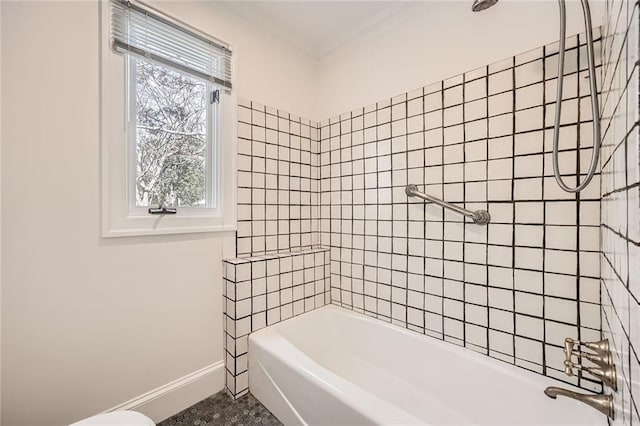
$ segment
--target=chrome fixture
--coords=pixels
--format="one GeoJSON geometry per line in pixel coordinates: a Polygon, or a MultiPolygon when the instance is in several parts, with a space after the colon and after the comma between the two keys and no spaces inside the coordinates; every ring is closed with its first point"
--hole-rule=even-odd
{"type": "MultiPolygon", "coordinates": [[[[553,141],[553,152],[552,159],[554,175],[556,181],[562,190],[572,193],[577,193],[583,190],[591,181],[597,169],[600,152],[601,134],[595,69],[594,48],[590,8],[588,0],[581,0],[585,27],[589,77],[590,83],[590,94],[593,128],[593,151],[589,168],[586,178],[581,183],[578,175],[578,183],[576,187],[569,187],[562,179],[559,168],[559,131],[561,115],[562,97],[563,88],[566,33],[566,7],[565,0],[558,0],[560,16],[558,74],[553,141]]],[[[497,3],[497,0],[475,0],[472,6],[474,12],[485,10],[497,3]]]]}
{"type": "Polygon", "coordinates": [[[612,355],[610,349],[609,343],[607,339],[595,342],[582,342],[569,338],[565,338],[565,357],[567,353],[571,353],[574,355],[581,356],[598,365],[613,365],[612,355]],[[586,353],[573,350],[574,346],[584,346],[594,352],[595,354],[586,353]]]}
{"type": "Polygon", "coordinates": [[[488,224],[491,218],[489,213],[485,210],[470,211],[437,198],[419,191],[417,185],[410,184],[405,187],[405,193],[410,197],[415,196],[429,202],[431,202],[437,205],[454,211],[472,219],[474,223],[484,225],[488,224]]]}
{"type": "Polygon", "coordinates": [[[477,12],[482,11],[489,8],[494,5],[499,1],[497,0],[475,0],[472,6],[472,11],[477,12]]]}
{"type": "MultiPolygon", "coordinates": [[[[595,342],[581,342],[570,338],[566,338],[564,347],[565,359],[564,364],[565,372],[569,377],[574,375],[574,368],[591,374],[601,380],[606,385],[610,387],[613,391],[617,391],[617,382],[615,366],[613,363],[612,356],[608,340],[603,340],[595,342]],[[593,363],[596,367],[586,367],[572,361],[573,355],[580,359],[585,359],[593,363]],[[592,353],[584,352],[580,349],[581,345],[593,352],[592,353]]],[[[614,407],[612,395],[600,394],[583,394],[556,387],[547,387],[543,392],[549,397],[554,399],[558,396],[565,396],[585,403],[605,414],[611,419],[614,420],[614,407]]]]}
{"type": "Polygon", "coordinates": [[[574,369],[580,370],[588,373],[601,380],[606,385],[610,387],[613,391],[617,391],[617,378],[615,364],[614,366],[611,353],[607,339],[596,342],[582,342],[566,337],[564,350],[565,358],[564,364],[565,368],[565,375],[574,376],[574,369]],[[595,364],[595,367],[588,367],[572,361],[573,355],[580,359],[585,359],[595,364]],[[580,350],[580,345],[590,349],[593,353],[584,352],[580,350]],[[577,350],[573,349],[577,347],[577,350]]]}
{"type": "Polygon", "coordinates": [[[559,132],[561,113],[562,94],[563,88],[566,28],[566,13],[564,0],[558,0],[560,11],[560,31],[559,48],[558,75],[554,129],[553,142],[553,168],[555,178],[558,184],[565,192],[576,193],[582,190],[590,183],[597,169],[600,152],[601,133],[599,115],[599,110],[596,81],[594,53],[594,48],[591,15],[588,0],[581,0],[585,25],[585,31],[587,39],[587,50],[590,90],[593,130],[593,151],[587,176],[581,184],[578,176],[578,186],[572,188],[566,185],[560,176],[558,155],[559,147],[559,132]]]}
{"type": "Polygon", "coordinates": [[[604,414],[608,417],[613,420],[615,419],[615,413],[612,395],[596,394],[584,394],[556,387],[547,387],[544,391],[545,395],[555,400],[559,396],[563,396],[580,401],[596,409],[604,414]]]}

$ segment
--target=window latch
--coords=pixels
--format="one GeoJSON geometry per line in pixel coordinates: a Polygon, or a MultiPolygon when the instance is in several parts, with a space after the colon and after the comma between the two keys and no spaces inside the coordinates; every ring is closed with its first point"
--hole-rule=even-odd
{"type": "Polygon", "coordinates": [[[157,208],[149,208],[148,211],[149,214],[156,215],[174,214],[178,213],[176,208],[169,208],[161,206],[157,208]]]}
{"type": "Polygon", "coordinates": [[[220,100],[220,92],[217,88],[217,90],[214,90],[211,92],[210,101],[211,104],[219,104],[220,100]]]}

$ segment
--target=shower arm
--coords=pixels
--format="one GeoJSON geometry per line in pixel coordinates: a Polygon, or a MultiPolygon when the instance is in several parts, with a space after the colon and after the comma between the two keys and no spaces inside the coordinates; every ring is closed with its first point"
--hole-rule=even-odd
{"type": "MultiPolygon", "coordinates": [[[[566,33],[566,9],[565,0],[558,0],[560,12],[560,29],[557,90],[553,140],[553,166],[554,176],[559,186],[566,192],[577,193],[584,189],[592,180],[598,166],[600,151],[601,136],[595,67],[591,14],[588,0],[581,0],[585,25],[585,31],[587,39],[586,45],[587,49],[589,78],[590,82],[590,93],[593,129],[593,149],[590,166],[585,180],[580,184],[579,161],[577,165],[578,169],[576,172],[578,184],[573,188],[566,185],[560,174],[559,167],[559,134],[564,74],[565,45],[566,33]]],[[[578,159],[579,157],[579,146],[578,148],[578,159]]]]}

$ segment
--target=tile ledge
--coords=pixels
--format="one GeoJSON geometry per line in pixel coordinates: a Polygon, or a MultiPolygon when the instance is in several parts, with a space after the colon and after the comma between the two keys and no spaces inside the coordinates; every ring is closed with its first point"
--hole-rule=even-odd
{"type": "Polygon", "coordinates": [[[223,259],[223,263],[238,264],[249,263],[259,261],[270,260],[299,255],[311,254],[316,253],[329,251],[330,249],[325,246],[318,245],[298,250],[290,250],[279,252],[259,254],[260,255],[246,255],[233,258],[223,259]]]}

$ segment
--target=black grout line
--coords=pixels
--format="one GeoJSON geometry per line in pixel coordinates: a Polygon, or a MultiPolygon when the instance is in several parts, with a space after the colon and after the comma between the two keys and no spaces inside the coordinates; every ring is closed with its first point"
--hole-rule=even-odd
{"type": "MultiPolygon", "coordinates": [[[[468,322],[466,314],[466,286],[465,281],[466,273],[466,269],[463,265],[462,270],[462,317],[463,326],[462,333],[463,344],[466,348],[468,344],[467,333],[467,328],[466,326],[468,322]]],[[[467,226],[466,221],[462,221],[462,251],[461,256],[464,262],[466,261],[465,254],[465,243],[467,230],[466,227],[467,226]]],[[[467,196],[466,197],[467,184],[462,184],[462,202],[465,207],[468,207],[466,202],[467,196]]],[[[465,78],[463,73],[462,80],[462,104],[465,104],[465,78]]],[[[466,125],[463,125],[462,130],[462,137],[463,141],[466,141],[466,125]]],[[[466,177],[466,168],[462,167],[462,181],[466,182],[465,175],[466,177]]],[[[465,115],[465,109],[462,107],[462,122],[466,124],[465,115]]],[[[465,163],[465,151],[463,148],[462,153],[463,163],[465,163]]]]}
{"type": "MultiPolygon", "coordinates": [[[[577,335],[578,341],[582,341],[582,328],[580,302],[581,287],[580,282],[581,272],[580,263],[580,226],[581,222],[580,207],[581,195],[579,192],[575,194],[576,204],[576,244],[578,260],[576,264],[576,315],[577,335]]],[[[580,124],[576,129],[576,156],[575,169],[576,185],[580,184],[581,145],[581,139],[580,124]]],[[[578,386],[580,386],[583,379],[584,379],[582,370],[577,371],[578,386]]],[[[581,123],[581,108],[577,108],[577,121],[581,123]]],[[[578,79],[576,82],[576,90],[579,94],[580,87],[580,83],[578,79]]],[[[577,60],[580,64],[580,51],[578,48],[577,55],[577,60]]],[[[582,358],[580,355],[577,360],[582,364],[582,358]]],[[[596,117],[592,117],[593,121],[596,117]]],[[[578,38],[580,41],[580,34],[578,38]]]]}
{"type": "MultiPolygon", "coordinates": [[[[542,317],[546,320],[543,320],[543,341],[547,343],[547,320],[546,303],[542,303],[542,317]]],[[[543,254],[547,249],[547,228],[546,223],[542,227],[542,246],[543,254]]],[[[546,354],[546,347],[543,346],[542,356],[543,374],[547,375],[548,364],[546,354]]],[[[543,100],[542,105],[543,111],[543,123],[546,123],[547,113],[546,90],[542,92],[543,100]]],[[[546,296],[546,274],[542,273],[542,293],[543,301],[546,296]]],[[[547,203],[544,201],[542,208],[543,219],[547,217],[547,203]]],[[[543,176],[547,160],[546,156],[542,155],[542,174],[543,176]]],[[[543,132],[542,136],[543,140],[542,143],[544,148],[547,141],[547,133],[543,132]]],[[[543,178],[542,183],[542,194],[545,194],[545,181],[543,178]]],[[[546,67],[543,67],[543,80],[546,80],[546,67]]],[[[543,257],[543,269],[546,269],[545,260],[547,259],[543,257]]],[[[546,45],[543,49],[543,53],[546,52],[546,45]]],[[[558,104],[558,100],[556,98],[556,108],[558,104]]],[[[576,249],[578,248],[576,243],[576,249]]]]}
{"type": "MultiPolygon", "coordinates": [[[[445,309],[445,296],[444,283],[445,267],[444,263],[445,255],[445,245],[443,240],[441,252],[442,266],[442,273],[443,277],[440,280],[441,305],[441,333],[443,341],[446,333],[445,328],[445,318],[446,314],[445,309]]],[[[440,82],[440,93],[441,105],[442,123],[444,123],[444,84],[440,82]]],[[[444,198],[445,192],[444,184],[445,180],[445,168],[442,166],[441,178],[441,193],[444,198]]],[[[444,240],[446,233],[445,212],[442,210],[442,237],[444,240]]],[[[444,131],[443,129],[441,155],[442,160],[441,164],[445,164],[444,147],[444,131]]],[[[425,275],[427,272],[425,269],[425,275]]]]}
{"type": "MultiPolygon", "coordinates": [[[[516,337],[518,332],[517,321],[517,305],[515,288],[516,282],[515,274],[516,260],[516,227],[514,224],[511,234],[511,282],[512,300],[513,318],[512,322],[513,330],[512,348],[514,359],[517,359],[518,355],[516,344],[516,337]]],[[[516,223],[515,182],[515,158],[511,163],[511,176],[512,182],[510,187],[511,193],[510,199],[512,200],[512,223],[516,223]]],[[[512,119],[511,124],[513,133],[516,129],[516,117],[515,113],[516,103],[515,95],[512,101],[512,119]]],[[[515,137],[511,136],[512,151],[512,155],[516,153],[515,137]]],[[[515,68],[512,68],[512,86],[515,85],[515,81],[516,77],[515,68]]],[[[544,253],[543,255],[542,264],[544,269],[544,253]]],[[[544,60],[543,62],[543,69],[544,67],[544,60]]]]}

